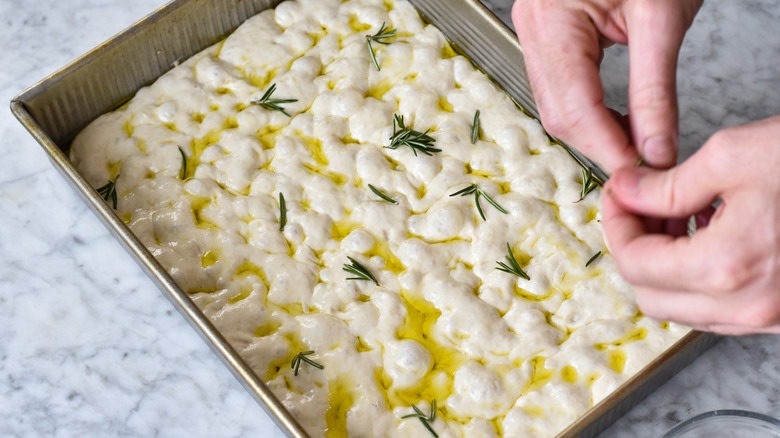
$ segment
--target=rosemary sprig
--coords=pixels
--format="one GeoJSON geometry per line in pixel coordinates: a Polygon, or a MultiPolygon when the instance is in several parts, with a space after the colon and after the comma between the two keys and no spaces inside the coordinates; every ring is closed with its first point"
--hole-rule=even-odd
{"type": "Polygon", "coordinates": [[[283,104],[297,102],[297,99],[271,99],[271,95],[275,92],[276,88],[276,84],[272,84],[259,100],[252,101],[251,103],[258,105],[266,109],[271,110],[279,111],[285,115],[289,117],[291,116],[279,105],[283,104]]]}
{"type": "Polygon", "coordinates": [[[372,281],[378,286],[379,284],[377,280],[369,270],[364,266],[351,257],[348,256],[348,259],[353,263],[343,265],[343,270],[356,276],[347,278],[347,280],[365,280],[372,281]]]}
{"type": "Polygon", "coordinates": [[[507,247],[508,255],[505,257],[508,263],[504,263],[499,261],[495,262],[500,266],[495,269],[505,272],[510,273],[527,280],[531,280],[527,273],[523,271],[520,267],[514,255],[508,242],[507,243],[507,247]]]}
{"type": "Polygon", "coordinates": [[[106,184],[96,189],[97,193],[105,200],[107,201],[111,200],[113,208],[116,209],[117,207],[117,197],[116,188],[115,186],[118,176],[113,179],[108,180],[106,184]]]}
{"type": "Polygon", "coordinates": [[[374,49],[372,45],[372,41],[381,44],[385,45],[389,44],[386,39],[396,36],[396,32],[394,29],[386,27],[384,21],[379,31],[373,35],[366,35],[366,42],[371,60],[378,71],[380,71],[380,67],[376,57],[374,49]]]}
{"type": "Polygon", "coordinates": [[[587,262],[585,265],[585,267],[587,267],[599,258],[602,254],[602,253],[603,252],[599,251],[593,255],[587,262]]]}
{"type": "Polygon", "coordinates": [[[180,146],[179,145],[178,149],[180,153],[182,161],[182,163],[180,173],[180,178],[183,182],[185,180],[187,167],[187,160],[185,155],[184,152],[180,146]]]}
{"type": "Polygon", "coordinates": [[[405,126],[404,117],[394,114],[393,127],[393,133],[390,139],[390,144],[384,147],[394,150],[401,146],[408,146],[413,151],[416,157],[418,151],[430,156],[435,152],[441,152],[441,149],[432,147],[435,139],[427,135],[430,129],[423,133],[412,129],[405,126]]]}
{"type": "Polygon", "coordinates": [[[391,198],[380,191],[372,185],[368,183],[368,186],[372,192],[385,201],[396,205],[399,203],[395,199],[391,198]]]}
{"type": "Polygon", "coordinates": [[[324,369],[324,366],[310,359],[306,356],[314,354],[314,351],[310,350],[309,351],[299,352],[293,359],[291,364],[291,368],[294,369],[294,375],[297,376],[299,371],[300,365],[302,361],[306,363],[319,369],[324,369]]]}
{"type": "Polygon", "coordinates": [[[475,184],[471,184],[471,185],[452,194],[451,193],[450,197],[458,196],[456,195],[466,196],[474,194],[476,207],[483,221],[487,219],[486,218],[480,204],[479,199],[481,197],[485,198],[487,201],[499,211],[504,214],[508,214],[508,212],[497,203],[486,193],[482,190],[475,184]]]}
{"type": "Polygon", "coordinates": [[[431,410],[430,414],[426,416],[415,404],[412,404],[412,408],[415,413],[406,415],[401,417],[402,419],[411,418],[418,418],[426,429],[436,438],[438,438],[438,434],[434,431],[430,424],[435,421],[436,411],[436,401],[434,398],[431,403],[431,410]]]}
{"type": "Polygon", "coordinates": [[[480,121],[479,117],[480,115],[480,111],[476,110],[474,118],[472,127],[471,142],[473,145],[478,140],[480,125],[480,121]]]}
{"type": "Polygon", "coordinates": [[[286,224],[287,219],[286,218],[286,205],[284,196],[282,192],[280,192],[279,195],[280,220],[280,231],[283,231],[286,224]]]}
{"type": "Polygon", "coordinates": [[[577,202],[582,201],[587,195],[598,187],[602,185],[602,182],[594,175],[589,167],[588,169],[581,169],[582,180],[582,184],[581,195],[577,202]]]}

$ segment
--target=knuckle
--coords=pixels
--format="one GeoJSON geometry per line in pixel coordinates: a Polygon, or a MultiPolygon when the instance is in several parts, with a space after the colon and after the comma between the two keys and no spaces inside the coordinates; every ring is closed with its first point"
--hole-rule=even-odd
{"type": "Polygon", "coordinates": [[[546,21],[546,17],[545,3],[533,0],[519,1],[513,3],[511,10],[511,16],[516,29],[516,33],[521,40],[534,37],[536,29],[544,29],[546,21]]]}
{"type": "Polygon", "coordinates": [[[732,129],[727,128],[715,132],[710,138],[707,142],[707,146],[711,148],[715,148],[719,149],[724,147],[730,144],[733,139],[732,129]]]}
{"type": "Polygon", "coordinates": [[[677,109],[677,104],[675,94],[668,84],[659,79],[654,79],[639,85],[631,92],[632,108],[632,113],[645,112],[652,112],[667,117],[672,117],[677,109]]]}
{"type": "Polygon", "coordinates": [[[569,137],[575,132],[584,132],[588,130],[587,122],[589,113],[593,113],[579,104],[575,105],[571,104],[572,99],[567,96],[558,96],[556,105],[546,105],[539,111],[546,131],[553,136],[566,140],[571,140],[569,137]]]}
{"type": "Polygon", "coordinates": [[[666,175],[661,185],[661,195],[669,210],[674,214],[680,213],[685,206],[679,204],[681,197],[677,196],[677,190],[680,190],[680,185],[678,184],[679,176],[679,168],[672,168],[666,175]]]}
{"type": "Polygon", "coordinates": [[[711,269],[707,276],[707,286],[714,294],[723,295],[732,295],[741,291],[755,278],[754,265],[747,256],[738,250],[721,256],[711,264],[711,269]]]}
{"type": "Polygon", "coordinates": [[[734,146],[739,145],[742,141],[739,137],[738,131],[734,128],[727,128],[716,132],[710,137],[702,147],[702,153],[699,155],[702,167],[708,171],[704,175],[716,175],[723,171],[729,170],[734,177],[735,168],[732,164],[737,160],[743,157],[737,155],[744,152],[744,150],[734,146]]]}
{"type": "Polygon", "coordinates": [[[544,129],[552,136],[566,140],[569,132],[570,125],[561,113],[545,107],[540,109],[540,116],[544,126],[544,129]]]}
{"type": "Polygon", "coordinates": [[[642,19],[647,20],[651,19],[657,15],[658,3],[657,1],[649,0],[637,0],[630,3],[631,15],[632,18],[635,17],[642,19]]]}

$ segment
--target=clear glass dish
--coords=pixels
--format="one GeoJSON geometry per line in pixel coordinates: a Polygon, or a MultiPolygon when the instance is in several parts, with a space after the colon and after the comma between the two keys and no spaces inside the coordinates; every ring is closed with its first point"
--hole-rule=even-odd
{"type": "Polygon", "coordinates": [[[749,438],[780,438],[780,420],[760,413],[740,410],[715,410],[695,416],[679,424],[666,433],[662,438],[749,438]]]}

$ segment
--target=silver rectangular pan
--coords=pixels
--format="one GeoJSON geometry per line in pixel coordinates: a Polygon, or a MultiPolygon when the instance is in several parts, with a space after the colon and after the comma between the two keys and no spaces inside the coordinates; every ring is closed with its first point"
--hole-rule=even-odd
{"type": "MultiPolygon", "coordinates": [[[[12,112],[43,148],[54,165],[134,258],[167,297],[286,434],[291,437],[303,438],[308,436],[286,409],[167,273],[123,222],[75,169],[66,156],[72,138],[85,126],[100,115],[116,108],[135,94],[138,89],[152,82],[180,61],[219,41],[252,15],[277,5],[282,0],[174,0],[122,32],[16,96],[11,103],[12,112]]],[[[512,32],[477,0],[410,0],[425,18],[440,29],[451,42],[499,85],[529,114],[539,118],[524,72],[522,51],[512,32]]],[[[690,331],[686,336],[565,430],[558,437],[594,437],[718,340],[715,336],[690,331]]],[[[577,152],[569,150],[575,158],[604,178],[605,174],[577,152]]]]}

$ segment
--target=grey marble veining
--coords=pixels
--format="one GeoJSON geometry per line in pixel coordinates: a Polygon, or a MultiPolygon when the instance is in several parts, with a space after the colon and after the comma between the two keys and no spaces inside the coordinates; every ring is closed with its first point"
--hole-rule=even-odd
{"type": "MultiPolygon", "coordinates": [[[[282,437],[272,422],[55,171],[35,142],[5,108],[0,121],[0,285],[0,436],[103,437],[107,436],[282,437]]],[[[718,128],[747,122],[780,113],[780,33],[775,30],[780,8],[771,0],[732,2],[712,0],[706,2],[683,47],[679,80],[683,156],[688,156],[718,128]]],[[[726,338],[604,432],[601,437],[654,437],[690,416],[715,408],[750,409],[777,416],[780,410],[780,336],[726,338]]],[[[159,0],[71,0],[67,2],[0,0],[0,42],[4,48],[0,70],[0,100],[9,102],[14,95],[79,56],[163,3],[159,0]]],[[[608,104],[624,110],[627,68],[625,48],[610,49],[603,67],[608,104]]],[[[508,23],[511,0],[485,0],[487,5],[508,23]]]]}

